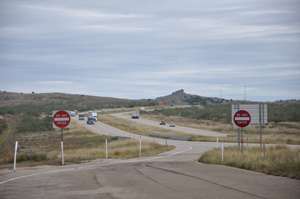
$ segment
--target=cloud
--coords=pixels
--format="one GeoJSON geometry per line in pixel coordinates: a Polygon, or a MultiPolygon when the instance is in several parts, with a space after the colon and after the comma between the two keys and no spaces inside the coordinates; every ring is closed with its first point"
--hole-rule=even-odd
{"type": "Polygon", "coordinates": [[[240,99],[243,85],[247,85],[252,99],[262,99],[299,98],[299,92],[295,85],[300,85],[300,56],[300,40],[299,3],[292,0],[285,1],[269,0],[254,1],[246,0],[242,2],[233,0],[215,1],[177,0],[146,3],[138,0],[120,1],[72,1],[38,1],[32,0],[22,1],[13,0],[1,2],[0,23],[0,89],[18,91],[54,92],[52,91],[92,94],[106,96],[145,98],[166,94],[178,88],[183,88],[196,94],[212,96],[219,96],[222,89],[224,97],[240,99]]]}

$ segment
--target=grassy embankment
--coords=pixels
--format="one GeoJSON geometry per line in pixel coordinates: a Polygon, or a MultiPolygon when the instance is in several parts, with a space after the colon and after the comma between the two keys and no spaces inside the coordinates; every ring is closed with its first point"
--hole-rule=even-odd
{"type": "MultiPolygon", "coordinates": [[[[21,162],[25,165],[54,164],[60,164],[60,131],[50,130],[52,131],[46,131],[30,133],[30,132],[15,135],[15,139],[19,141],[20,150],[16,161],[21,162]]],[[[90,132],[73,122],[71,125],[69,130],[65,130],[64,135],[64,145],[65,163],[73,163],[100,158],[105,158],[105,136],[97,135],[90,132]]],[[[109,142],[109,158],[119,158],[121,159],[138,157],[139,153],[138,142],[134,140],[115,137],[107,137],[109,142]]],[[[147,156],[158,154],[165,151],[173,149],[173,146],[166,146],[155,143],[143,142],[142,155],[147,156]]],[[[5,164],[12,161],[12,152],[4,154],[0,159],[0,163],[5,164]]]]}
{"type": "MultiPolygon", "coordinates": [[[[166,115],[155,112],[150,113],[142,114],[142,117],[153,120],[159,121],[163,120],[168,122],[172,122],[178,125],[196,128],[209,130],[226,133],[228,137],[218,138],[224,142],[235,142],[237,138],[236,137],[236,131],[230,123],[222,121],[215,120],[197,119],[190,118],[186,116],[166,115]]],[[[263,130],[263,140],[265,143],[284,144],[300,144],[300,122],[270,122],[263,130]]],[[[254,143],[260,142],[259,141],[258,129],[254,127],[248,127],[243,130],[245,142],[254,143]]],[[[211,137],[193,137],[192,140],[195,141],[215,141],[215,138],[211,137]]]]}
{"type": "MultiPolygon", "coordinates": [[[[215,142],[217,137],[201,136],[193,135],[181,132],[176,131],[171,129],[170,130],[152,126],[141,124],[124,119],[115,117],[110,115],[105,114],[100,116],[100,120],[105,123],[120,129],[126,131],[141,135],[145,135],[154,137],[174,139],[194,141],[215,142]]],[[[167,122],[173,122],[178,125],[190,127],[195,128],[204,129],[226,133],[228,135],[225,137],[220,137],[219,140],[221,142],[236,142],[236,133],[231,124],[226,124],[219,122],[208,121],[198,120],[174,116],[152,115],[147,114],[142,116],[152,120],[156,120],[158,121],[163,120],[167,122]]],[[[271,125],[263,130],[263,139],[264,143],[281,144],[300,144],[300,133],[298,133],[298,123],[280,123],[281,126],[271,127],[271,125]]],[[[251,143],[259,143],[259,137],[257,133],[257,129],[253,128],[245,128],[244,131],[244,142],[251,143]]]]}
{"type": "Polygon", "coordinates": [[[275,147],[267,147],[266,150],[265,155],[261,154],[259,147],[254,147],[246,148],[242,154],[237,147],[225,147],[224,152],[224,159],[225,160],[221,161],[221,154],[220,149],[214,149],[205,153],[199,158],[199,162],[207,163],[212,164],[220,164],[239,168],[261,172],[272,175],[283,176],[300,179],[300,149],[290,149],[284,146],[277,146],[275,147]]]}
{"type": "MultiPolygon", "coordinates": [[[[141,135],[168,139],[185,140],[190,140],[194,137],[198,137],[199,139],[202,137],[206,137],[204,136],[196,136],[189,134],[177,131],[170,129],[171,130],[158,127],[151,126],[143,124],[141,124],[121,118],[117,118],[117,117],[106,114],[104,114],[98,119],[102,122],[119,129],[129,132],[141,135]]],[[[216,138],[214,138],[215,142],[216,138]]]]}

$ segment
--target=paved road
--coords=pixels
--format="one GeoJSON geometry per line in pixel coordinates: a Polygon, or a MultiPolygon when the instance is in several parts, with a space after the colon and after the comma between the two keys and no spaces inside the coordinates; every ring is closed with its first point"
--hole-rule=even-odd
{"type": "MultiPolygon", "coordinates": [[[[300,194],[300,181],[287,178],[271,176],[259,173],[232,168],[223,166],[200,164],[195,161],[200,153],[216,146],[216,143],[183,142],[168,140],[168,143],[177,146],[175,150],[161,154],[155,157],[147,157],[128,160],[97,160],[89,163],[77,165],[70,165],[63,167],[43,167],[24,169],[19,169],[17,173],[10,173],[0,172],[0,198],[6,199],[17,198],[31,199],[44,198],[73,198],[134,199],[151,199],[156,198],[169,199],[196,198],[194,199],[206,198],[240,198],[244,199],[257,198],[273,198],[277,199],[290,198],[299,198],[300,194]]],[[[119,135],[136,138],[136,135],[127,132],[121,131],[107,125],[97,122],[97,124],[86,127],[96,133],[101,133],[112,135],[119,135]]],[[[154,138],[142,137],[143,140],[150,140],[154,138]]],[[[164,142],[160,138],[153,141],[164,142]]]]}
{"type": "Polygon", "coordinates": [[[175,127],[170,127],[167,125],[160,125],[159,122],[147,119],[141,117],[138,119],[131,119],[130,114],[131,112],[125,112],[121,113],[118,113],[110,114],[116,117],[132,121],[133,122],[134,122],[146,125],[157,127],[165,129],[172,130],[189,134],[196,135],[208,136],[217,137],[225,137],[226,135],[226,134],[218,132],[208,130],[192,128],[188,127],[180,126],[176,125],[175,127]]]}

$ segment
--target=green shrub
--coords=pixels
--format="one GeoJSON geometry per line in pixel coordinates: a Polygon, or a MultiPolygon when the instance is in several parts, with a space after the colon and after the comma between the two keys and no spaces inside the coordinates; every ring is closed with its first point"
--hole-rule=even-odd
{"type": "Polygon", "coordinates": [[[51,130],[52,128],[52,122],[51,118],[47,116],[42,118],[39,116],[28,114],[22,114],[18,120],[17,121],[16,133],[30,132],[34,132],[51,130]]]}
{"type": "Polygon", "coordinates": [[[7,130],[7,124],[5,120],[4,119],[0,119],[0,134],[2,134],[2,133],[6,128],[7,130]]]}
{"type": "Polygon", "coordinates": [[[19,162],[26,161],[41,161],[46,160],[48,159],[46,154],[44,153],[21,153],[23,154],[19,154],[17,157],[17,161],[19,162]]]}

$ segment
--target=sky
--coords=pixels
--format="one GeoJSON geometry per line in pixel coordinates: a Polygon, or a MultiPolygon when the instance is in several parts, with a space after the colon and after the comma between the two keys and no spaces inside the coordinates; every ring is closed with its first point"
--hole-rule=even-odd
{"type": "Polygon", "coordinates": [[[0,90],[20,92],[61,92],[137,99],[142,98],[153,98],[168,94],[175,90],[182,89],[189,93],[205,96],[233,99],[266,100],[300,99],[300,0],[224,0],[220,1],[178,0],[63,0],[0,0],[0,90]]]}

